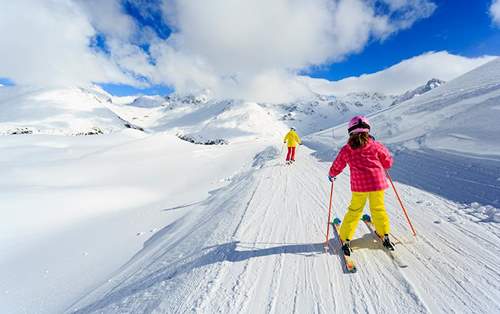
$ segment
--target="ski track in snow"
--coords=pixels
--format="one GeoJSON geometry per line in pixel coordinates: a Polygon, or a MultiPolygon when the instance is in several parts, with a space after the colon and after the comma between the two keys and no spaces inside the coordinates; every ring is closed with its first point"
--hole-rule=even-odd
{"type": "MultiPolygon", "coordinates": [[[[259,168],[235,178],[232,184],[218,191],[202,204],[194,204],[196,209],[163,230],[108,282],[70,308],[67,312],[90,313],[305,313],[500,313],[500,244],[497,224],[479,223],[456,214],[458,205],[435,195],[401,184],[396,184],[409,210],[418,235],[415,241],[409,233],[404,218],[392,191],[386,191],[386,202],[394,233],[403,242],[397,245],[397,254],[409,267],[401,269],[380,246],[361,221],[352,244],[358,269],[356,274],[345,273],[339,256],[337,239],[331,237],[330,245],[335,250],[323,253],[323,242],[325,237],[329,186],[326,175],[329,164],[318,162],[305,147],[298,151],[298,162],[286,167],[281,160],[270,160],[259,168]]],[[[348,174],[344,173],[335,182],[333,212],[342,218],[351,196],[348,174]]]]}

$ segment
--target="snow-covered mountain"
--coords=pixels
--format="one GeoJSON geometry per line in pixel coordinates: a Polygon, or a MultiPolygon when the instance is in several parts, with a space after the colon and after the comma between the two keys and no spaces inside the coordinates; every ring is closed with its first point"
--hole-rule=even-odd
{"type": "Polygon", "coordinates": [[[157,131],[167,131],[195,143],[224,143],[246,136],[260,137],[283,133],[286,125],[295,127],[303,134],[310,134],[346,121],[351,116],[357,114],[370,114],[387,108],[392,105],[425,93],[441,83],[437,80],[431,80],[427,84],[401,96],[389,96],[376,93],[355,93],[340,97],[320,95],[290,103],[278,104],[254,103],[237,100],[228,100],[212,99],[209,91],[196,95],[183,95],[124,97],[113,97],[99,88],[61,88],[43,89],[19,87],[4,88],[0,93],[0,112],[3,118],[0,122],[0,134],[64,134],[78,135],[101,134],[119,131],[129,127],[157,131]]]}
{"type": "Polygon", "coordinates": [[[121,119],[109,109],[108,105],[112,103],[110,95],[97,88],[86,89],[82,88],[41,88],[19,87],[8,87],[0,89],[0,134],[45,134],[78,135],[104,134],[119,131],[132,126],[127,122],[121,119]]]}
{"type": "Polygon", "coordinates": [[[210,100],[204,95],[182,97],[175,95],[164,97],[155,97],[145,96],[137,98],[131,105],[119,106],[113,105],[109,107],[124,119],[130,121],[134,124],[153,132],[165,132],[195,143],[224,143],[266,137],[281,136],[286,130],[285,124],[275,118],[271,110],[257,103],[233,100],[210,100]]]}
{"type": "Polygon", "coordinates": [[[397,97],[394,101],[392,105],[395,105],[405,101],[407,101],[413,98],[424,94],[446,83],[446,82],[435,78],[430,80],[424,85],[420,86],[413,90],[408,91],[401,95],[397,97]]]}
{"type": "Polygon", "coordinates": [[[369,114],[386,109],[393,105],[425,93],[438,86],[442,82],[438,80],[431,80],[427,84],[401,96],[384,95],[379,93],[354,93],[339,97],[328,95],[317,95],[311,98],[281,104],[253,103],[237,100],[228,100],[212,99],[209,92],[196,95],[179,95],[173,94],[165,97],[155,96],[142,96],[137,98],[128,106],[113,107],[114,111],[124,118],[144,128],[159,131],[172,131],[197,138],[202,142],[219,139],[229,140],[236,134],[250,134],[254,133],[261,136],[276,132],[282,132],[284,125],[296,127],[304,135],[313,133],[346,121],[352,116],[358,114],[369,114]],[[215,125],[226,118],[218,116],[224,112],[235,110],[242,112],[248,111],[246,116],[255,122],[248,122],[240,121],[227,130],[227,126],[215,127],[215,125]],[[229,129],[240,129],[236,132],[229,132],[229,129]],[[262,121],[257,128],[255,121],[262,121]],[[204,133],[205,139],[201,139],[201,133],[204,133]]]}
{"type": "Polygon", "coordinates": [[[380,125],[378,135],[387,142],[394,143],[416,143],[421,147],[452,151],[477,155],[500,155],[500,149],[497,139],[490,134],[497,134],[500,130],[500,126],[497,122],[499,116],[500,90],[500,59],[497,59],[445,84],[440,88],[431,91],[407,102],[402,106],[377,114],[373,119],[373,123],[380,125]]]}
{"type": "Polygon", "coordinates": [[[322,130],[329,127],[346,121],[352,116],[358,114],[369,114],[389,107],[396,97],[392,96],[388,96],[377,93],[353,93],[342,97],[318,95],[313,99],[308,99],[291,103],[275,105],[263,104],[276,113],[278,119],[284,121],[289,125],[296,127],[302,134],[308,134],[322,130]]]}

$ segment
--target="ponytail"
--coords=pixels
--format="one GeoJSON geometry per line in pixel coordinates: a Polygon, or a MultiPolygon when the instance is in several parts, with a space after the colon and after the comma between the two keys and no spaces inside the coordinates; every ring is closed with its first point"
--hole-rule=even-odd
{"type": "Polygon", "coordinates": [[[364,147],[368,142],[370,138],[370,136],[368,132],[362,132],[358,133],[355,133],[351,134],[349,138],[348,143],[352,149],[355,149],[364,147]]]}

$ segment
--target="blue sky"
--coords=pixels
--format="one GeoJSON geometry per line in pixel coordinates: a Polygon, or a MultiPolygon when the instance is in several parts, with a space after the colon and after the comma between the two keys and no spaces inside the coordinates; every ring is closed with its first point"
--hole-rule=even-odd
{"type": "MultiPolygon", "coordinates": [[[[9,63],[0,64],[0,84],[11,85],[13,81],[28,84],[46,83],[49,79],[70,84],[84,84],[88,82],[120,82],[101,84],[104,89],[115,95],[154,94],[172,93],[174,85],[187,91],[193,88],[220,87],[220,92],[229,97],[243,93],[260,94],[263,86],[286,86],[295,73],[284,73],[291,68],[306,68],[307,64],[323,64],[298,74],[335,81],[348,77],[380,71],[408,59],[430,51],[447,51],[451,54],[472,58],[487,55],[500,55],[500,25],[494,25],[489,14],[490,0],[425,0],[340,1],[335,3],[345,5],[351,15],[340,16],[333,13],[323,14],[325,1],[282,1],[274,3],[262,0],[245,3],[216,0],[209,2],[199,2],[192,0],[170,0],[166,3],[182,4],[182,14],[175,16],[178,32],[174,34],[186,45],[179,47],[167,40],[174,35],[165,20],[161,5],[164,0],[91,0],[80,2],[81,12],[72,11],[73,6],[60,7],[61,12],[56,12],[44,1],[28,0],[26,4],[10,2],[11,13],[0,17],[6,23],[3,27],[17,31],[0,37],[0,56],[9,63]],[[27,24],[17,18],[9,19],[13,11],[23,15],[29,9],[37,13],[27,24]],[[389,20],[381,35],[377,33],[377,14],[389,20]],[[388,3],[405,3],[404,8],[394,11],[388,10],[388,3]],[[158,82],[153,87],[141,88],[130,86],[142,82],[158,82]],[[376,9],[378,13],[362,19],[363,9],[376,9]],[[96,30],[93,39],[89,44],[87,32],[89,24],[96,30]],[[253,10],[254,25],[246,23],[248,10],[253,10]],[[432,2],[437,7],[430,16],[424,7],[432,2]],[[234,76],[241,88],[235,89],[227,79],[234,76]],[[331,28],[330,21],[347,18],[344,22],[331,28]],[[196,63],[196,56],[202,56],[204,63],[196,63]],[[341,59],[332,65],[324,60],[341,59]],[[302,12],[313,12],[308,15],[304,20],[302,12]],[[249,91],[255,86],[260,86],[257,91],[249,91]],[[62,34],[54,34],[54,29],[60,30],[62,34]],[[268,11],[278,15],[269,17],[268,11]],[[409,28],[400,25],[409,22],[409,28]],[[363,32],[368,32],[368,36],[363,38],[363,32]],[[354,29],[353,36],[347,33],[354,29]],[[81,59],[89,62],[80,64],[81,59]],[[247,53],[255,50],[255,55],[247,53]]],[[[449,60],[449,65],[454,63],[454,59],[441,55],[449,60]]],[[[276,94],[269,87],[269,94],[276,94]]]]}
{"type": "Polygon", "coordinates": [[[476,57],[484,55],[500,55],[500,30],[493,25],[488,13],[488,9],[491,1],[485,0],[434,0],[438,7],[431,17],[417,22],[412,28],[399,32],[383,42],[371,42],[361,53],[350,55],[345,61],[321,68],[308,73],[310,76],[332,80],[336,80],[351,76],[357,76],[364,73],[371,73],[382,70],[401,61],[428,51],[437,51],[446,50],[451,53],[469,57],[476,57]]]}

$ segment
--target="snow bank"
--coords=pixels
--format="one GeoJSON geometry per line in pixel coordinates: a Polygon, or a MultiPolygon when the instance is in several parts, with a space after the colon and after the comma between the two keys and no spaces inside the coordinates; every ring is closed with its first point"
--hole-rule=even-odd
{"type": "Polygon", "coordinates": [[[460,211],[475,218],[478,222],[491,222],[500,223],[500,209],[489,205],[484,206],[476,202],[474,202],[469,205],[463,205],[459,207],[460,211]]]}

